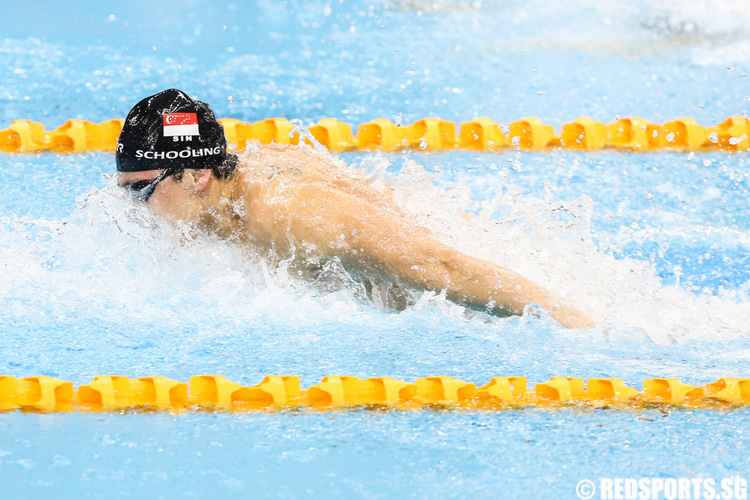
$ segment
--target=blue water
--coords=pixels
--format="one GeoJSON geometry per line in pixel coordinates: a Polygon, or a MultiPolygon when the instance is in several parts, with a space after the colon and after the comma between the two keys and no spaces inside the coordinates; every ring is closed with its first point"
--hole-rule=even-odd
{"type": "Polygon", "coordinates": [[[0,417],[3,432],[19,433],[13,455],[2,456],[3,476],[16,479],[5,483],[4,494],[11,498],[51,497],[60,498],[108,498],[133,496],[137,498],[273,498],[288,497],[401,498],[411,496],[422,498],[575,498],[576,482],[608,475],[615,477],[727,477],[746,474],[747,413],[677,412],[672,414],[603,412],[582,414],[528,411],[475,414],[420,412],[416,413],[384,413],[360,412],[234,416],[222,415],[26,415],[23,419],[0,417]],[[671,464],[663,463],[662,448],[690,449],[671,464]],[[73,486],[74,490],[60,489],[61,484],[73,486]]]}
{"type": "MultiPolygon", "coordinates": [[[[500,153],[347,153],[340,157],[395,189],[397,201],[445,240],[469,253],[515,268],[596,312],[603,324],[593,330],[566,330],[545,317],[497,318],[467,311],[429,293],[404,313],[388,313],[358,299],[342,274],[327,276],[343,285],[327,294],[217,240],[180,241],[179,235],[124,198],[113,185],[111,154],[0,156],[0,373],[15,376],[49,375],[82,384],[101,374],[162,375],[183,381],[196,374],[219,373],[249,386],[268,374],[296,374],[307,387],[329,374],[402,378],[446,375],[483,385],[494,375],[526,375],[531,386],[552,376],[619,377],[638,389],[645,378],[671,376],[699,386],[723,376],[750,377],[749,162],[747,153],[525,153],[508,150],[500,153]]],[[[611,1],[594,5],[583,0],[558,6],[540,2],[260,2],[236,4],[152,2],[6,5],[0,17],[0,129],[16,118],[36,119],[52,130],[71,117],[99,121],[124,116],[136,100],[172,85],[210,103],[218,116],[252,121],[279,115],[309,125],[326,116],[356,124],[382,117],[407,123],[431,115],[459,122],[486,115],[503,124],[533,114],[556,126],[586,114],[604,122],[636,114],[657,122],[690,115],[706,126],[748,111],[749,9],[740,2],[714,0],[701,5],[611,1]]],[[[262,497],[574,498],[577,481],[605,477],[750,477],[748,411],[534,411],[501,412],[284,412],[277,414],[0,414],[0,479],[7,498],[128,496],[161,498],[262,497]]]]}

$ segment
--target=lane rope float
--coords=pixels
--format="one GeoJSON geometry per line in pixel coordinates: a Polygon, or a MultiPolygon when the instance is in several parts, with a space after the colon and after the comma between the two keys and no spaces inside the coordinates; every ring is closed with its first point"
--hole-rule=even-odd
{"type": "Polygon", "coordinates": [[[482,386],[445,376],[417,378],[413,384],[390,377],[379,377],[363,379],[351,376],[325,376],[319,384],[302,389],[299,376],[279,375],[266,376],[258,385],[242,386],[222,375],[191,376],[188,384],[160,376],[129,378],[125,376],[96,376],[91,383],[74,388],[73,383],[47,376],[20,378],[0,375],[0,411],[56,412],[79,411],[90,412],[113,411],[166,411],[177,412],[195,410],[238,412],[295,409],[328,410],[354,408],[389,408],[406,410],[431,409],[478,410],[507,410],[527,408],[556,409],[588,407],[633,410],[658,406],[680,408],[733,410],[750,407],[750,378],[724,378],[700,387],[686,384],[675,378],[654,378],[644,380],[640,391],[617,378],[593,378],[584,383],[583,378],[555,377],[530,388],[525,377],[495,377],[482,386]]]}
{"type": "MultiPolygon", "coordinates": [[[[657,125],[641,118],[627,117],[605,124],[586,116],[562,125],[560,133],[534,116],[506,124],[498,124],[490,118],[479,118],[460,124],[436,118],[425,118],[404,126],[394,124],[391,120],[380,118],[359,125],[354,135],[352,125],[332,118],[325,118],[307,128],[309,135],[303,139],[294,124],[285,118],[271,118],[251,123],[230,118],[220,119],[231,147],[243,149],[248,142],[298,144],[301,139],[311,143],[310,137],[332,152],[363,150],[392,152],[404,150],[427,151],[468,150],[501,152],[508,149],[543,151],[562,149],[587,151],[607,149],[626,151],[747,151],[750,147],[750,118],[735,115],[715,126],[704,127],[691,118],[680,118],[657,125]]],[[[98,123],[75,119],[69,120],[55,130],[47,131],[41,123],[20,119],[12,122],[8,128],[0,130],[0,153],[80,153],[90,151],[114,151],[124,120],[114,119],[98,123]]]]}

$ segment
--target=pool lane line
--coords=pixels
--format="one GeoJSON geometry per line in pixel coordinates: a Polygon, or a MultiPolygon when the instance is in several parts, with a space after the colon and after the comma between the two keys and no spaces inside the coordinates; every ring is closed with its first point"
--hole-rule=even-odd
{"type": "Polygon", "coordinates": [[[325,376],[320,383],[302,390],[299,376],[279,375],[266,376],[261,383],[251,386],[242,386],[222,375],[200,375],[191,377],[188,384],[160,376],[133,378],[122,376],[98,376],[90,383],[74,389],[74,383],[46,376],[20,378],[0,375],[0,411],[58,412],[75,411],[182,411],[203,410],[237,412],[260,410],[306,409],[321,410],[360,408],[487,410],[591,408],[605,409],[612,408],[631,410],[659,407],[732,410],[750,406],[750,378],[724,378],[700,387],[686,384],[675,378],[644,379],[642,392],[616,378],[594,378],[587,381],[573,377],[553,377],[529,390],[526,377],[495,377],[482,387],[446,376],[417,378],[413,384],[390,377],[359,378],[350,376],[325,376]]]}
{"type": "MultiPolygon", "coordinates": [[[[332,152],[361,150],[393,152],[402,151],[436,151],[463,150],[497,152],[508,150],[549,151],[560,150],[592,151],[607,149],[631,152],[675,151],[680,152],[716,151],[737,152],[750,150],[750,118],[735,115],[714,126],[702,126],[692,118],[679,118],[659,125],[637,117],[627,117],[605,124],[588,117],[581,117],[562,125],[560,133],[537,117],[529,117],[502,125],[485,117],[458,124],[438,118],[425,118],[408,125],[397,124],[388,119],[380,118],[359,125],[355,135],[352,125],[333,118],[325,118],[306,128],[300,128],[285,118],[270,118],[251,123],[231,118],[220,119],[230,148],[243,149],[248,142],[285,144],[318,143],[332,152]]],[[[82,153],[92,151],[115,151],[124,119],[113,119],[98,123],[76,119],[68,120],[55,130],[46,131],[43,124],[23,119],[13,120],[7,129],[0,130],[0,152],[15,154],[26,153],[82,153]]]]}

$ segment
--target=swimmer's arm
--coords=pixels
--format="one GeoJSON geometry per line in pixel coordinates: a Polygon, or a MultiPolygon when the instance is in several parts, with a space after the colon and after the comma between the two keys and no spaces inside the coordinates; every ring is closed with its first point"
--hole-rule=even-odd
{"type": "MultiPolygon", "coordinates": [[[[596,322],[585,313],[565,303],[562,299],[530,280],[519,274],[490,262],[463,254],[453,249],[436,249],[437,257],[429,250],[426,259],[433,258],[433,269],[426,272],[435,276],[446,276],[445,286],[448,298],[456,302],[478,307],[484,307],[496,311],[505,311],[515,314],[521,314],[525,306],[533,303],[538,304],[550,313],[553,318],[568,328],[592,327],[596,322]]],[[[427,275],[423,280],[431,280],[427,275]]]]}
{"type": "Polygon", "coordinates": [[[358,197],[336,190],[323,189],[319,192],[309,194],[302,210],[297,209],[291,229],[301,239],[313,243],[326,254],[338,256],[347,266],[360,267],[387,277],[395,277],[410,285],[438,292],[445,290],[450,300],[475,307],[520,314],[525,306],[535,303],[547,310],[555,320],[568,327],[586,327],[595,325],[594,320],[584,312],[564,303],[561,299],[537,284],[514,272],[493,263],[466,255],[438,241],[428,229],[412,224],[397,212],[374,207],[358,197]]]}
{"type": "Polygon", "coordinates": [[[523,276],[493,263],[466,255],[437,241],[434,237],[421,234],[411,234],[408,230],[403,232],[395,239],[390,240],[390,246],[377,251],[377,258],[394,270],[394,274],[406,281],[425,289],[437,291],[445,290],[449,299],[455,302],[497,312],[509,312],[513,314],[522,314],[524,307],[533,303],[538,304],[550,313],[553,318],[566,327],[574,328],[594,326],[595,322],[584,312],[565,304],[560,298],[523,276]]]}

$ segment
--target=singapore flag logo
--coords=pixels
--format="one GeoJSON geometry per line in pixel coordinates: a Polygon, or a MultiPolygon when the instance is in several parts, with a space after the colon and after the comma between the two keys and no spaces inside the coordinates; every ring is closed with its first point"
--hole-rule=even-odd
{"type": "Polygon", "coordinates": [[[176,136],[198,136],[199,134],[198,122],[196,113],[174,113],[163,115],[163,128],[165,137],[176,136]]]}

